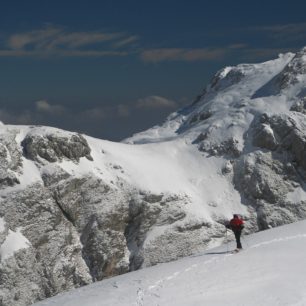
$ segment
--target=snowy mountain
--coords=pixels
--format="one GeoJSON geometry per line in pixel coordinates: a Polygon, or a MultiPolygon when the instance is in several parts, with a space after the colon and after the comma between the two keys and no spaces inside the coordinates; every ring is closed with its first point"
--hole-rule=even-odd
{"type": "Polygon", "coordinates": [[[162,264],[109,279],[63,294],[36,304],[34,306],[50,306],[54,305],[69,306],[91,306],[95,305],[104,306],[124,306],[128,305],[143,306],[190,306],[194,305],[235,306],[283,306],[288,305],[302,306],[306,304],[306,281],[305,277],[306,269],[306,221],[296,223],[251,235],[243,239],[246,249],[236,254],[232,254],[226,250],[232,249],[234,244],[225,245],[202,253],[170,263],[162,264]]]}
{"type": "Polygon", "coordinates": [[[221,69],[194,103],[170,115],[164,124],[135,135],[119,144],[49,127],[0,125],[0,301],[7,306],[24,306],[57,294],[63,291],[127,272],[192,255],[222,244],[225,239],[223,223],[235,213],[242,214],[246,222],[245,234],[306,219],[306,194],[305,190],[306,172],[306,47],[296,54],[291,53],[280,55],[277,59],[259,64],[245,64],[221,69]]]}

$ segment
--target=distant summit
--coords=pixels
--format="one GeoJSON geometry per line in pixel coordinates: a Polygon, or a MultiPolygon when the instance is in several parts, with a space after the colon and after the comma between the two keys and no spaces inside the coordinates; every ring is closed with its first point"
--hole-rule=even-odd
{"type": "Polygon", "coordinates": [[[184,137],[189,138],[191,142],[197,133],[211,133],[211,129],[218,130],[213,136],[219,138],[218,132],[225,133],[230,133],[237,138],[237,133],[243,134],[250,124],[250,118],[245,118],[247,117],[266,112],[288,112],[297,99],[303,98],[306,94],[305,90],[306,82],[306,47],[297,53],[280,54],[277,59],[258,64],[242,64],[232,67],[227,67],[217,72],[203,92],[191,105],[182,109],[175,113],[171,114],[162,126],[153,128],[135,135],[124,141],[130,143],[143,143],[161,141],[176,137],[184,137]],[[239,118],[238,122],[232,117],[238,116],[239,112],[239,118]],[[228,121],[232,121],[232,125],[229,127],[228,121]]]}

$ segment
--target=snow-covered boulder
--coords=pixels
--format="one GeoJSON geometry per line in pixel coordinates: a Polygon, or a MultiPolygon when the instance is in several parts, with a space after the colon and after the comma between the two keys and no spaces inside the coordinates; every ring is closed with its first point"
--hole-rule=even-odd
{"type": "Polygon", "coordinates": [[[49,162],[53,162],[60,161],[64,158],[78,162],[81,157],[85,157],[90,160],[93,158],[90,155],[90,149],[85,138],[79,134],[71,134],[66,135],[62,133],[48,133],[41,135],[40,130],[34,129],[28,133],[22,142],[25,157],[32,160],[40,162],[43,159],[49,162]]]}

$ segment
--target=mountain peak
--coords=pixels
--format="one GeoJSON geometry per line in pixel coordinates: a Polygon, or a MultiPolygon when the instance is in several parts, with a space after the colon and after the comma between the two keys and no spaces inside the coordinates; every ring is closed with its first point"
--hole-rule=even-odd
{"type": "MultiPolygon", "coordinates": [[[[255,114],[267,112],[271,113],[288,112],[297,99],[304,95],[305,91],[306,77],[306,47],[295,53],[280,54],[278,58],[267,62],[252,64],[240,64],[236,66],[229,66],[224,68],[217,72],[205,89],[192,104],[170,115],[164,124],[134,135],[134,136],[124,141],[128,143],[141,143],[158,142],[177,138],[178,137],[185,137],[188,142],[195,142],[200,134],[204,135],[211,132],[214,129],[223,130],[221,134],[226,135],[231,127],[240,125],[244,126],[238,134],[240,139],[249,127],[255,114]]],[[[219,137],[213,135],[215,139],[219,137]]]]}

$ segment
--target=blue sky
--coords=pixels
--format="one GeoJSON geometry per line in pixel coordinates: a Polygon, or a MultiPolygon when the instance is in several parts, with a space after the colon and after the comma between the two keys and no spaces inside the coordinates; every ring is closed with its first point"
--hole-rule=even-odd
{"type": "Polygon", "coordinates": [[[219,68],[244,62],[258,62],[274,58],[281,52],[294,51],[306,45],[306,1],[239,1],[206,1],[202,0],[176,1],[117,1],[91,1],[50,0],[12,1],[1,3],[0,21],[0,120],[12,124],[34,124],[49,125],[85,133],[97,137],[117,141],[163,121],[168,114],[189,103],[200,93],[219,68]]]}

